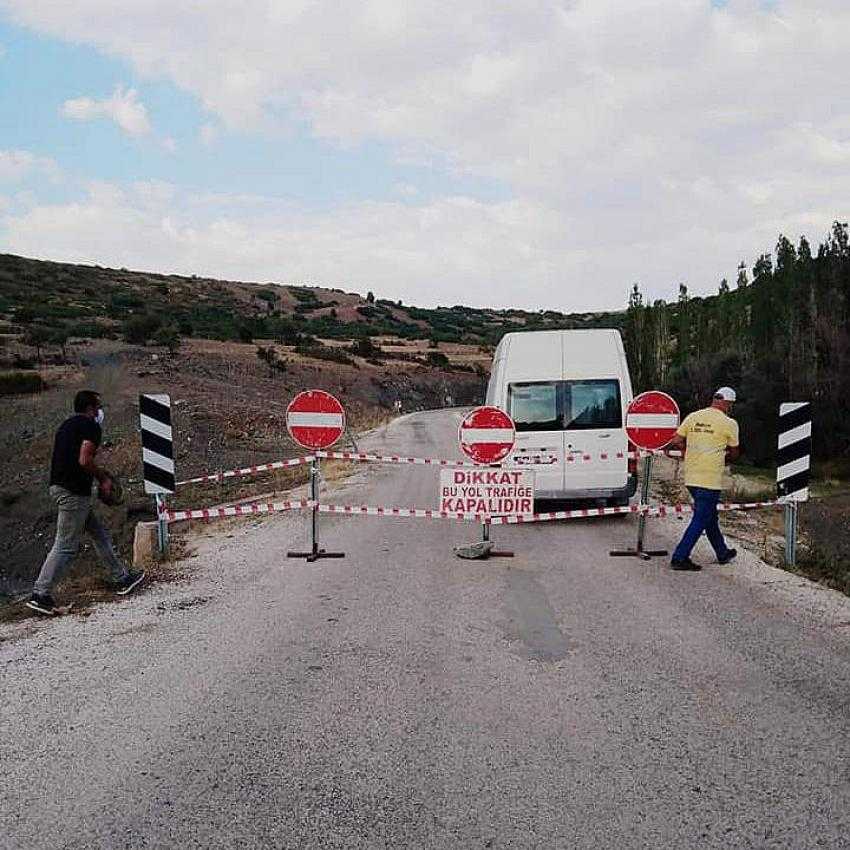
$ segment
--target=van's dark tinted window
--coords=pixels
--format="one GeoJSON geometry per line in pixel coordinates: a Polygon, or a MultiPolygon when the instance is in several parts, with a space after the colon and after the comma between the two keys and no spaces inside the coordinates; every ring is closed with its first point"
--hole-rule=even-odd
{"type": "Polygon", "coordinates": [[[515,383],[508,386],[508,411],[514,421],[518,432],[527,431],[584,430],[622,427],[622,414],[619,382],[615,379],[515,383]]]}
{"type": "Polygon", "coordinates": [[[564,381],[563,392],[565,430],[574,430],[606,428],[618,428],[622,426],[622,413],[619,384],[617,380],[564,381]]]}
{"type": "Polygon", "coordinates": [[[517,431],[561,430],[562,418],[560,410],[558,385],[554,382],[543,382],[541,383],[518,383],[509,385],[509,414],[514,421],[517,431]]]}

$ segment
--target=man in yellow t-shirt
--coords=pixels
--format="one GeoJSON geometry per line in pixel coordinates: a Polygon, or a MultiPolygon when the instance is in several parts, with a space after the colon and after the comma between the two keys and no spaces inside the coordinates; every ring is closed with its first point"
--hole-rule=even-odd
{"type": "Polygon", "coordinates": [[[714,395],[711,406],[697,411],[687,416],[678,428],[677,435],[670,444],[671,448],[685,448],[684,463],[685,483],[694,501],[693,517],[671,559],[671,568],[675,570],[700,570],[700,566],[691,560],[690,555],[701,534],[705,532],[721,564],[729,563],[737,554],[736,550],[728,548],[719,527],[717,508],[721,489],[723,472],[727,460],[735,460],[740,453],[738,423],[728,415],[736,399],[736,392],[731,387],[721,387],[714,395]]]}

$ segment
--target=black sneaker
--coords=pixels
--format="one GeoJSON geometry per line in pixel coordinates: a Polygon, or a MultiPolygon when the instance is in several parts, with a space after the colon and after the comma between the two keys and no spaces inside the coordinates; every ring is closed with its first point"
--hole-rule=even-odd
{"type": "Polygon", "coordinates": [[[702,569],[702,567],[694,562],[689,558],[685,559],[675,560],[671,560],[670,565],[670,569],[678,571],[698,571],[702,569]]]}
{"type": "Polygon", "coordinates": [[[737,554],[737,550],[733,548],[732,549],[728,549],[726,554],[723,558],[718,558],[718,564],[724,565],[729,563],[736,558],[737,554]]]}
{"type": "Polygon", "coordinates": [[[30,598],[26,603],[26,606],[39,613],[46,615],[54,615],[56,607],[55,602],[49,594],[43,594],[33,593],[30,598]]]}
{"type": "Polygon", "coordinates": [[[145,578],[145,571],[131,572],[130,571],[126,577],[115,584],[115,590],[118,595],[126,595],[133,591],[145,578]]]}

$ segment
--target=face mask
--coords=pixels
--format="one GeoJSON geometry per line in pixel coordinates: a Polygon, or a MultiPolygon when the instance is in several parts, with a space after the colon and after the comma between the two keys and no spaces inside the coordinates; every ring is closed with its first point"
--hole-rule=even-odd
{"type": "Polygon", "coordinates": [[[99,426],[103,424],[104,420],[104,410],[101,408],[99,408],[95,417],[95,421],[99,426]]]}

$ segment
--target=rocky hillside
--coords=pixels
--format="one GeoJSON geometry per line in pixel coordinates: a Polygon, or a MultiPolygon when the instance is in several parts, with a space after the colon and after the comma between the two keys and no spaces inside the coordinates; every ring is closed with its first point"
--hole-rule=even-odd
{"type": "Polygon", "coordinates": [[[424,309],[337,289],[283,285],[276,282],[250,283],[168,275],[33,260],[11,255],[0,255],[0,318],[22,330],[30,330],[36,337],[61,339],[62,335],[93,338],[123,335],[138,343],[167,328],[183,337],[246,341],[256,338],[269,338],[285,343],[297,342],[298,336],[337,339],[362,339],[378,335],[449,342],[493,345],[509,329],[620,327],[623,313],[564,314],[553,311],[492,310],[453,306],[424,309]]]}

